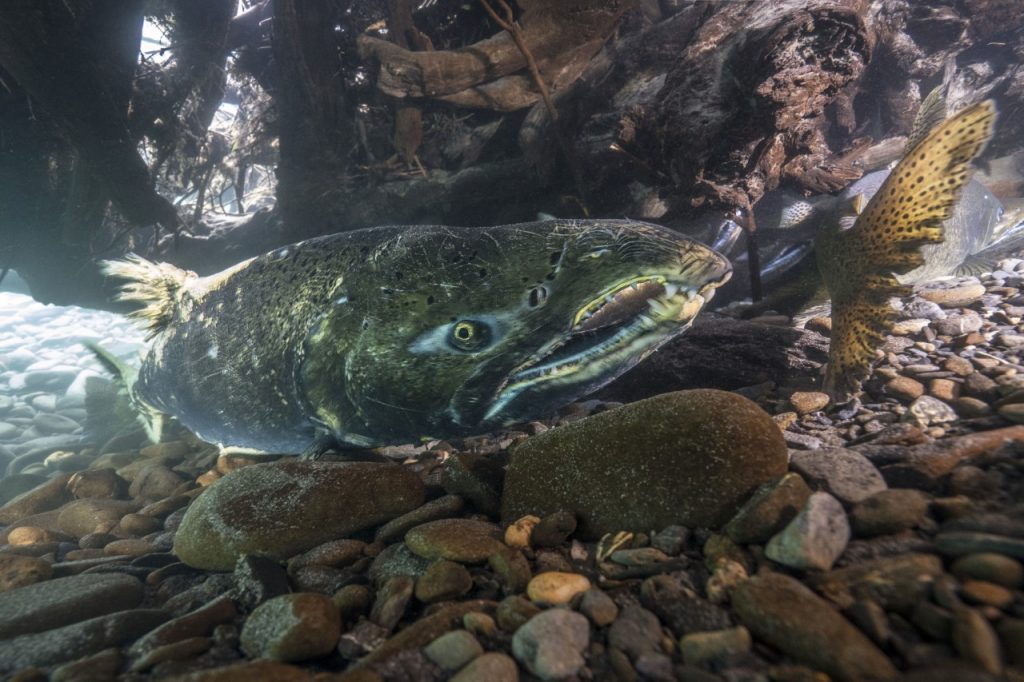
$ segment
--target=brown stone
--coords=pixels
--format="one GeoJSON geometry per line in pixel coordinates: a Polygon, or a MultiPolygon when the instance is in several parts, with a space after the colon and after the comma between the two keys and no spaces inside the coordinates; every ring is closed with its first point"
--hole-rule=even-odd
{"type": "Polygon", "coordinates": [[[107,499],[90,498],[77,500],[71,502],[62,507],[58,522],[61,531],[75,537],[81,537],[93,532],[108,532],[116,526],[124,515],[134,512],[139,508],[141,504],[131,501],[126,501],[107,499]]]}
{"type": "Polygon", "coordinates": [[[52,573],[52,568],[49,562],[35,557],[12,554],[0,554],[0,592],[4,592],[43,581],[49,578],[52,573]]]}
{"type": "Polygon", "coordinates": [[[532,437],[513,448],[505,483],[501,514],[507,523],[530,513],[541,517],[562,509],[573,513],[579,522],[577,537],[592,538],[624,530],[645,531],[676,525],[717,528],[726,523],[756,487],[785,474],[788,457],[783,435],[770,416],[750,400],[736,394],[704,389],[664,394],[600,413],[532,437]]]}
{"type": "Polygon", "coordinates": [[[943,401],[950,402],[958,398],[960,391],[960,384],[949,379],[940,378],[930,379],[928,391],[929,395],[943,401]]]}
{"type": "Polygon", "coordinates": [[[911,401],[923,395],[926,387],[917,380],[902,376],[898,376],[886,383],[884,389],[887,394],[907,402],[911,401]]]}
{"type": "Polygon", "coordinates": [[[19,495],[0,507],[0,525],[10,524],[24,517],[52,510],[59,507],[71,497],[66,488],[71,475],[65,474],[55,477],[26,492],[19,495]]]}
{"type": "Polygon", "coordinates": [[[830,398],[827,393],[817,392],[802,392],[798,391],[793,393],[789,398],[790,403],[798,414],[802,415],[825,409],[830,402],[830,398]]]}
{"type": "Polygon", "coordinates": [[[123,498],[128,488],[128,483],[118,475],[113,468],[106,467],[104,468],[90,469],[73,474],[68,484],[68,489],[76,499],[93,498],[99,498],[114,499],[123,498]]]}
{"type": "Polygon", "coordinates": [[[789,655],[800,662],[827,673],[838,680],[850,682],[867,679],[885,680],[898,678],[899,673],[883,652],[831,606],[794,578],[780,574],[768,574],[754,577],[738,586],[733,593],[732,603],[742,622],[756,637],[789,655]]]}
{"type": "Polygon", "coordinates": [[[427,559],[445,559],[466,563],[479,563],[487,560],[489,556],[504,549],[501,528],[491,523],[469,519],[441,519],[416,526],[405,534],[405,543],[415,554],[427,559]]]}

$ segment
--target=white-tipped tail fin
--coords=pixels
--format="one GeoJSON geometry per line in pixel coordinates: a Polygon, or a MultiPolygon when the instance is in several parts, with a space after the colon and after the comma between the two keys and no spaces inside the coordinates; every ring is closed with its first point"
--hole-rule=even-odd
{"type": "Polygon", "coordinates": [[[132,317],[143,321],[149,338],[158,334],[173,321],[185,291],[186,282],[197,277],[196,273],[182,269],[167,263],[156,263],[131,253],[122,260],[105,261],[101,263],[102,271],[106,276],[126,280],[126,284],[122,286],[118,300],[141,304],[141,307],[128,314],[132,317]]]}

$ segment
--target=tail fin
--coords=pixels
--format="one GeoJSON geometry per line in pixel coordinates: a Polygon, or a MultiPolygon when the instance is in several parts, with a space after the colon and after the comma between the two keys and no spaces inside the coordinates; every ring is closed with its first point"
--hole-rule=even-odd
{"type": "Polygon", "coordinates": [[[171,417],[148,405],[133,393],[138,371],[107,350],[88,340],[83,344],[95,355],[100,364],[112,374],[114,379],[112,384],[87,381],[85,401],[86,417],[86,431],[91,438],[104,441],[142,427],[152,442],[161,442],[171,417]]]}
{"type": "Polygon", "coordinates": [[[833,328],[826,387],[833,395],[848,396],[857,392],[872,363],[875,351],[892,325],[893,315],[887,298],[906,292],[895,277],[923,264],[920,245],[944,241],[943,225],[969,176],[969,164],[981,151],[992,134],[996,112],[993,101],[987,100],[964,109],[932,130],[894,169],[849,230],[828,230],[820,233],[816,245],[819,256],[819,266],[833,300],[833,328]]]}
{"type": "Polygon", "coordinates": [[[1018,255],[1024,251],[1024,209],[1007,210],[996,230],[999,235],[997,239],[980,251],[967,257],[954,273],[959,276],[968,275],[977,275],[995,270],[1000,260],[1018,255]]]}
{"type": "Polygon", "coordinates": [[[194,272],[184,270],[167,263],[154,263],[133,253],[121,260],[105,261],[101,264],[103,273],[110,277],[127,280],[118,297],[121,301],[141,303],[142,307],[129,314],[130,316],[143,321],[147,331],[147,339],[156,336],[174,320],[188,281],[198,277],[194,272]]]}

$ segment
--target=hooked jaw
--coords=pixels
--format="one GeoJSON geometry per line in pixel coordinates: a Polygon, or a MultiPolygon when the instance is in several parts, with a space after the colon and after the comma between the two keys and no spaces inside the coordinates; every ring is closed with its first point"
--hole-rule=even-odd
{"type": "Polygon", "coordinates": [[[661,269],[626,279],[607,287],[575,312],[567,333],[550,341],[512,371],[485,415],[484,421],[508,424],[522,420],[522,412],[512,404],[534,395],[540,399],[547,392],[562,398],[557,403],[564,404],[609,382],[633,366],[666,341],[686,330],[717,288],[729,280],[732,271],[727,259],[705,247],[693,244],[688,247],[678,267],[669,270],[661,269]]]}

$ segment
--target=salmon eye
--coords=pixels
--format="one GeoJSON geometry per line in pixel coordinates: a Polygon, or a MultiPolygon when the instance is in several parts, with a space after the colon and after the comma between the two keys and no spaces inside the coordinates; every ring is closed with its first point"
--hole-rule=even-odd
{"type": "Polygon", "coordinates": [[[490,341],[490,331],[487,325],[479,321],[466,319],[455,322],[452,326],[449,336],[449,341],[452,346],[459,350],[470,352],[480,350],[490,341]]]}

